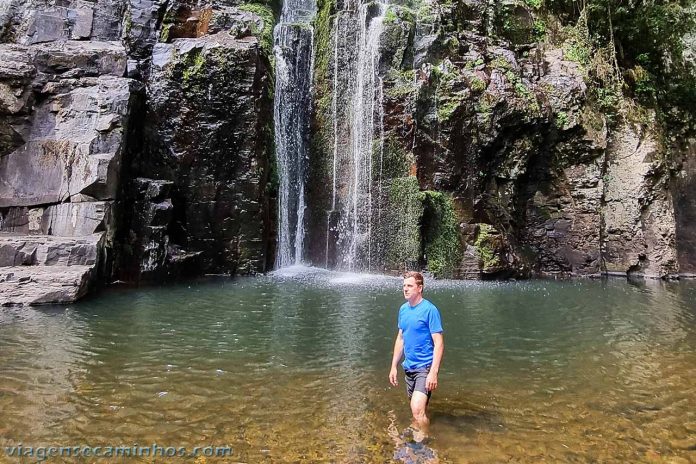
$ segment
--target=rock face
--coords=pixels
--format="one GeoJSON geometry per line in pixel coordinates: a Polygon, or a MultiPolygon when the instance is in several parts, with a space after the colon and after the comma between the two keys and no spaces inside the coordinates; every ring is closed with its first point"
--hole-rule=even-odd
{"type": "MultiPolygon", "coordinates": [[[[5,274],[1,300],[3,304],[62,301],[69,301],[84,294],[96,273],[98,255],[111,246],[114,229],[110,217],[118,189],[128,123],[135,96],[142,84],[124,77],[127,58],[122,46],[116,42],[82,42],[66,41],[41,43],[38,25],[28,29],[36,40],[22,40],[28,45],[0,44],[0,69],[2,148],[0,159],[0,233],[22,234],[11,240],[3,239],[3,254],[17,251],[14,261],[7,254],[0,264],[5,274]],[[22,285],[12,290],[13,276],[30,275],[32,271],[42,276],[39,280],[19,281],[22,285]],[[56,278],[57,286],[41,284],[51,277],[56,278]]],[[[47,18],[41,17],[32,20],[35,25],[47,18]]]]}
{"type": "Polygon", "coordinates": [[[271,256],[268,251],[271,237],[271,211],[268,191],[272,142],[272,101],[269,97],[270,85],[268,63],[262,58],[257,40],[237,40],[225,31],[197,38],[184,38],[155,46],[148,90],[149,101],[143,127],[143,147],[128,168],[133,180],[126,187],[126,199],[139,206],[127,225],[130,230],[125,239],[132,254],[123,256],[119,269],[136,269],[131,259],[136,259],[140,273],[156,277],[162,273],[263,273],[271,256]]]}
{"type": "Polygon", "coordinates": [[[0,304],[26,304],[74,301],[96,283],[118,279],[135,281],[175,274],[211,272],[252,273],[264,271],[272,253],[273,187],[270,183],[272,152],[272,73],[267,48],[261,46],[272,26],[274,12],[268,7],[244,9],[225,4],[200,7],[185,2],[107,0],[54,2],[6,0],[0,7],[0,235],[0,304]]]}
{"type": "Polygon", "coordinates": [[[693,225],[696,224],[696,139],[691,139],[686,141],[684,149],[680,154],[680,168],[671,180],[670,191],[672,195],[675,214],[675,230],[677,249],[677,259],[680,272],[696,278],[696,230],[693,225]]]}
{"type": "MultiPolygon", "coordinates": [[[[666,277],[693,272],[693,234],[688,223],[694,203],[689,188],[693,163],[685,160],[681,178],[673,182],[672,146],[664,144],[664,132],[650,114],[637,124],[627,113],[610,122],[588,92],[586,68],[575,59],[566,43],[536,40],[537,17],[526,2],[392,2],[385,16],[379,56],[380,122],[372,135],[383,144],[372,152],[373,189],[384,193],[371,198],[372,211],[394,211],[401,228],[371,228],[375,239],[386,252],[373,268],[389,272],[417,265],[441,277],[480,278],[507,276],[597,276],[602,274],[666,277]],[[417,188],[404,187],[417,180],[417,188]]],[[[330,164],[331,143],[351,140],[350,132],[331,104],[338,97],[332,83],[341,80],[336,64],[349,53],[335,38],[358,34],[341,20],[351,9],[342,2],[320,1],[317,63],[328,63],[315,74],[317,93],[315,164],[330,164]],[[336,34],[335,23],[345,27],[336,34]]],[[[330,170],[315,166],[309,191],[315,210],[310,212],[310,259],[317,264],[334,262],[331,246],[338,231],[325,221],[332,213],[325,187],[331,183],[330,170]]],[[[343,184],[352,182],[341,175],[343,184]]]]}

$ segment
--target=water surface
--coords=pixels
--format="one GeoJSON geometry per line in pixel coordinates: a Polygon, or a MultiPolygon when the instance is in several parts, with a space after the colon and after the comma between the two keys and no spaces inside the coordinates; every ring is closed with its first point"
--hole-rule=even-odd
{"type": "MultiPolygon", "coordinates": [[[[0,445],[97,445],[232,446],[235,455],[224,462],[391,462],[395,449],[389,430],[403,430],[410,421],[403,385],[391,388],[387,380],[402,284],[397,278],[335,274],[321,271],[298,275],[292,271],[261,278],[213,279],[159,288],[111,290],[82,303],[56,308],[0,310],[0,445]]],[[[696,283],[586,281],[470,282],[427,282],[426,296],[440,308],[445,329],[446,351],[438,388],[431,402],[433,446],[442,462],[473,463],[521,462],[696,462],[696,283]]],[[[17,462],[1,452],[0,462],[17,462]]]]}

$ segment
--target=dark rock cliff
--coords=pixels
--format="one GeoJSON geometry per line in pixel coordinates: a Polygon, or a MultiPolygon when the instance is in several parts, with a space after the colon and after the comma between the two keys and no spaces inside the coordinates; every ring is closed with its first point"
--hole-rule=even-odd
{"type": "Polygon", "coordinates": [[[180,1],[116,0],[48,2],[11,0],[0,5],[0,269],[0,304],[14,304],[71,301],[85,294],[93,283],[117,280],[136,282],[187,274],[264,272],[272,258],[274,205],[272,115],[272,74],[269,39],[275,12],[270,6],[232,2],[205,3],[180,1]]]}

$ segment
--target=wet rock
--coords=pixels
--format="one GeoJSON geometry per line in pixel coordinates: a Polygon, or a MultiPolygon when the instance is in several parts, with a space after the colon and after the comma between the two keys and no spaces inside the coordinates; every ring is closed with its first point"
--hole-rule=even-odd
{"type": "Polygon", "coordinates": [[[685,146],[678,153],[677,158],[681,167],[671,179],[670,186],[675,213],[675,235],[679,273],[687,275],[696,276],[696,230],[693,226],[696,222],[696,139],[686,140],[685,146]]]}
{"type": "Polygon", "coordinates": [[[269,84],[268,64],[255,37],[238,40],[224,32],[193,39],[178,39],[169,44],[160,43],[154,47],[148,92],[150,104],[145,117],[143,152],[128,169],[133,180],[128,189],[135,214],[128,220],[129,233],[121,238],[128,244],[128,254],[123,254],[121,267],[133,275],[152,278],[163,275],[179,274],[179,268],[185,264],[188,272],[256,273],[266,269],[270,215],[268,185],[272,108],[268,94],[269,84]]]}

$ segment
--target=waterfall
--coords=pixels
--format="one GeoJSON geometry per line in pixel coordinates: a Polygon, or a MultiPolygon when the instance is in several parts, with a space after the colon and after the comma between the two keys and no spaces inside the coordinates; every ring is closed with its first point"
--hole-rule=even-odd
{"type": "Polygon", "coordinates": [[[306,208],[305,199],[305,190],[309,149],[309,137],[312,100],[312,87],[314,34],[311,23],[316,13],[316,5],[314,0],[285,0],[279,24],[274,28],[274,52],[276,63],[276,73],[274,111],[276,153],[279,175],[278,236],[278,248],[275,268],[303,263],[305,229],[304,216],[306,208]]]}
{"type": "MultiPolygon", "coordinates": [[[[346,187],[347,192],[341,206],[341,218],[339,226],[339,267],[349,270],[368,270],[372,267],[373,187],[374,180],[373,163],[373,142],[376,136],[381,138],[383,117],[381,80],[379,76],[379,48],[386,5],[378,2],[358,4],[357,18],[354,22],[358,29],[354,42],[344,41],[344,47],[354,47],[354,59],[343,62],[345,69],[339,69],[339,62],[334,62],[334,74],[343,80],[349,94],[348,103],[350,108],[348,124],[348,141],[344,157],[347,168],[342,174],[349,177],[346,187]]],[[[338,140],[337,117],[334,110],[334,139],[338,140]]],[[[336,81],[334,83],[334,106],[339,97],[336,81]]],[[[341,154],[334,150],[334,166],[341,154]]],[[[334,46],[338,47],[339,36],[337,32],[334,46]]],[[[338,60],[338,52],[334,51],[334,59],[338,60]]],[[[336,183],[334,174],[334,199],[335,197],[336,183]]],[[[339,14],[336,21],[336,30],[338,30],[339,14]]],[[[381,175],[381,166],[378,167],[381,175]]]]}

